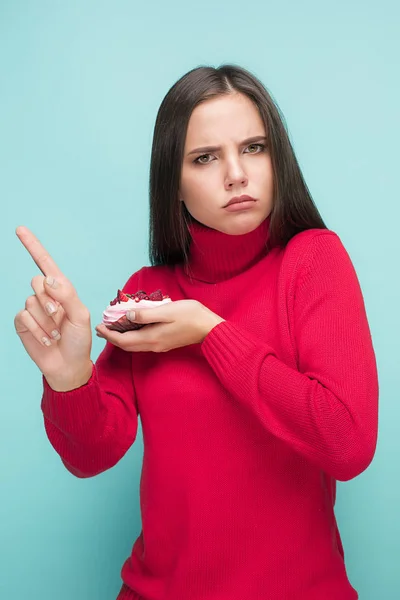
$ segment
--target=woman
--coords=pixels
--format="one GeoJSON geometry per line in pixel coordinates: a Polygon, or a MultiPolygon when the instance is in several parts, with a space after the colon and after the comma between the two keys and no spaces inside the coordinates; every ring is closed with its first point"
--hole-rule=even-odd
{"type": "Polygon", "coordinates": [[[115,465],[136,439],[139,414],[143,428],[144,452],[141,486],[142,531],[122,571],[123,585],[118,600],[351,600],[358,597],[346,574],[341,542],[334,515],[335,480],[350,480],[369,466],[376,447],[378,386],[375,359],[362,294],[351,261],[337,235],[326,228],[310,196],[276,106],[262,84],[248,72],[235,66],[195,69],[184,76],[171,88],[161,105],[155,126],[150,175],[150,245],[152,264],[133,275],[123,288],[126,293],[160,288],[175,301],[158,308],[137,311],[129,317],[146,328],[121,334],[100,325],[95,330],[108,343],[94,366],[90,359],[91,339],[90,316],[71,285],[33,235],[23,227],[16,232],[45,275],[32,279],[33,294],[15,320],[16,329],[27,351],[44,375],[43,410],[47,435],[68,470],[79,477],[91,477],[115,465]]]}

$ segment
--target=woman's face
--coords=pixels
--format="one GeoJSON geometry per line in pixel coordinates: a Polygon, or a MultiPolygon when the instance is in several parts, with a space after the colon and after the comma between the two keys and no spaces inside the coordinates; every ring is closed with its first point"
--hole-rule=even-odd
{"type": "Polygon", "coordinates": [[[273,198],[273,174],[270,156],[268,151],[265,127],[257,108],[248,97],[238,93],[234,93],[208,100],[196,107],[190,118],[186,137],[180,187],[180,197],[191,215],[198,221],[209,227],[231,235],[247,234],[257,228],[271,213],[273,198]],[[228,205],[233,198],[240,199],[240,203],[228,205]],[[251,200],[244,200],[247,195],[251,200]]]}

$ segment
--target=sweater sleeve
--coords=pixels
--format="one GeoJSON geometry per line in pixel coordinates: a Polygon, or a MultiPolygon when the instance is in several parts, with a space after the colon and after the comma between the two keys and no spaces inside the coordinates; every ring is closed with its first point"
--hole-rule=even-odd
{"type": "Polygon", "coordinates": [[[297,368],[292,368],[279,359],[274,349],[231,322],[225,321],[214,328],[202,343],[203,354],[224,386],[236,400],[245,404],[261,422],[267,431],[276,436],[336,479],[344,481],[353,478],[367,468],[374,455],[377,437],[378,405],[378,381],[375,357],[362,294],[354,268],[346,251],[337,236],[330,233],[316,235],[311,241],[296,281],[292,326],[297,354],[297,368]]]}
{"type": "MultiPolygon", "coordinates": [[[[124,455],[136,439],[138,424],[138,411],[132,373],[132,355],[111,344],[107,343],[93,367],[91,378],[85,385],[67,392],[56,392],[51,388],[43,376],[43,389],[42,406],[45,429],[50,442],[69,471],[76,476],[81,478],[94,476],[114,466],[124,455]]],[[[135,286],[137,277],[133,276],[123,288],[128,291],[135,286]]]]}

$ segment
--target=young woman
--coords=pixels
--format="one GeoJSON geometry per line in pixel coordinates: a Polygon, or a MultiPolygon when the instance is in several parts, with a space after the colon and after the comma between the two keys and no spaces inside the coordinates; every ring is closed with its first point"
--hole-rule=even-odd
{"type": "Polygon", "coordinates": [[[21,226],[17,234],[45,275],[32,279],[33,294],[15,320],[17,334],[44,376],[43,412],[47,435],[68,470],[78,477],[91,477],[115,465],[135,441],[140,416],[145,440],[140,493],[143,529],[122,569],[123,586],[118,600],[352,600],[358,597],[346,574],[343,550],[334,514],[335,481],[353,479],[370,464],[376,447],[378,390],[376,364],[362,295],[352,263],[338,236],[325,227],[306,186],[278,110],[260,81],[242,68],[224,66],[218,69],[198,67],[184,76],[171,88],[161,105],[155,126],[150,179],[150,246],[152,265],[133,274],[123,288],[126,293],[159,288],[175,302],[129,315],[131,320],[148,326],[122,334],[100,325],[95,330],[108,342],[94,365],[90,360],[91,336],[90,316],[73,287],[33,235],[21,226]]]}

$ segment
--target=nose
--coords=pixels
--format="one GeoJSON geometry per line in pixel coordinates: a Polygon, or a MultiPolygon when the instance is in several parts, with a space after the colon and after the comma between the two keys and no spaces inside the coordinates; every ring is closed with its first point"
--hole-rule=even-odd
{"type": "Polygon", "coordinates": [[[227,169],[225,180],[225,188],[228,192],[236,187],[243,187],[247,186],[248,182],[248,178],[246,173],[239,159],[232,161],[228,164],[227,169]]]}

